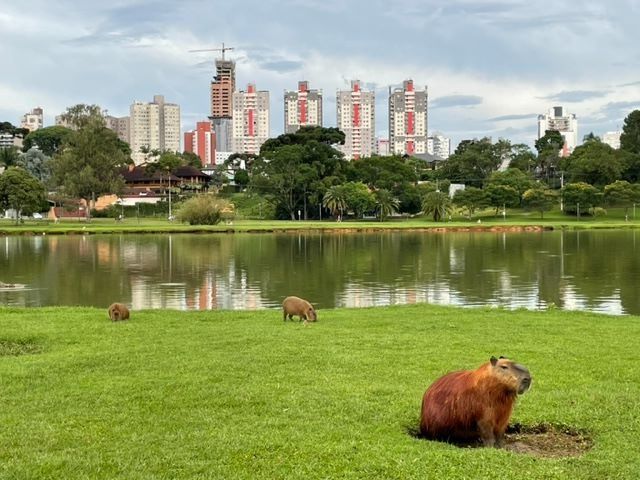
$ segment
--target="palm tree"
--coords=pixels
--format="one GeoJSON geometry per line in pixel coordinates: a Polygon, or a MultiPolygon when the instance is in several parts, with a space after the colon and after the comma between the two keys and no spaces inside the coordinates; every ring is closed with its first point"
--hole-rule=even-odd
{"type": "Polygon", "coordinates": [[[398,211],[400,203],[398,199],[394,198],[388,190],[384,189],[379,189],[375,195],[376,199],[376,203],[379,210],[379,218],[381,222],[387,217],[398,211]]]}
{"type": "Polygon", "coordinates": [[[339,212],[341,216],[346,207],[346,198],[344,190],[341,185],[336,185],[329,188],[324,195],[322,203],[324,207],[329,209],[333,215],[337,217],[339,212]]]}
{"type": "Polygon", "coordinates": [[[432,191],[425,195],[422,200],[422,209],[424,214],[433,216],[433,220],[436,222],[445,217],[452,211],[452,205],[451,200],[447,194],[439,191],[432,191]]]}

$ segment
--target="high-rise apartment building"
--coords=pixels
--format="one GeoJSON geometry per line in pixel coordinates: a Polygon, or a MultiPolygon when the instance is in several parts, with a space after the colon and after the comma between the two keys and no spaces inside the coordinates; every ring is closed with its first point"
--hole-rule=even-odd
{"type": "Polygon", "coordinates": [[[235,90],[235,62],[231,60],[218,59],[215,61],[216,69],[216,75],[211,83],[211,117],[216,118],[231,118],[233,115],[233,94],[235,90]]]}
{"type": "Polygon", "coordinates": [[[610,131],[612,132],[607,132],[603,134],[601,138],[602,142],[610,146],[615,149],[620,149],[620,139],[622,132],[620,131],[610,131]]]}
{"type": "Polygon", "coordinates": [[[254,84],[249,84],[246,91],[234,92],[233,96],[232,141],[232,151],[238,153],[245,153],[258,154],[261,146],[269,137],[270,117],[269,91],[257,91],[254,84]]]}
{"type": "Polygon", "coordinates": [[[136,101],[130,106],[130,144],[132,152],[132,158],[136,164],[143,163],[147,157],[140,149],[145,148],[154,150],[178,152],[180,148],[180,108],[178,104],[165,103],[163,95],[156,95],[151,103],[136,101]]]}
{"type": "Polygon", "coordinates": [[[402,88],[397,88],[393,91],[389,87],[389,124],[390,148],[392,153],[398,155],[410,155],[427,153],[427,109],[428,95],[426,87],[422,90],[415,90],[413,80],[405,80],[402,88]]]}
{"type": "Polygon", "coordinates": [[[560,152],[560,156],[567,156],[571,154],[578,143],[578,122],[575,114],[571,114],[566,111],[565,107],[561,106],[555,106],[550,108],[547,114],[538,116],[538,139],[542,138],[547,130],[554,130],[560,132],[565,142],[563,147],[560,152]]]}
{"type": "Polygon", "coordinates": [[[210,121],[201,121],[196,123],[196,129],[184,133],[184,150],[195,154],[200,158],[202,165],[212,165],[216,164],[216,139],[215,134],[212,130],[212,126],[210,121]]]}
{"type": "Polygon", "coordinates": [[[105,123],[106,127],[114,131],[121,140],[127,143],[130,143],[130,137],[129,133],[130,125],[130,117],[116,117],[109,115],[105,115],[105,123]]]}
{"type": "Polygon", "coordinates": [[[447,159],[450,155],[450,139],[440,134],[435,134],[427,138],[427,153],[428,153],[437,157],[440,159],[447,159]]]}
{"type": "Polygon", "coordinates": [[[322,90],[309,90],[309,85],[308,81],[299,81],[297,91],[285,91],[284,98],[284,109],[285,133],[294,133],[300,128],[306,126],[322,126],[322,90]]]}
{"type": "Polygon", "coordinates": [[[43,127],[43,109],[40,107],[36,107],[30,112],[24,114],[21,121],[21,128],[25,128],[32,132],[38,129],[43,127]]]}
{"type": "Polygon", "coordinates": [[[380,156],[386,156],[390,155],[390,143],[388,139],[377,138],[376,143],[376,154],[380,156]]]}
{"type": "Polygon", "coordinates": [[[375,93],[361,90],[360,80],[353,80],[351,84],[351,89],[347,91],[338,91],[336,101],[337,125],[340,130],[345,133],[345,144],[339,147],[347,159],[355,159],[371,156],[376,150],[375,125],[375,93]]]}

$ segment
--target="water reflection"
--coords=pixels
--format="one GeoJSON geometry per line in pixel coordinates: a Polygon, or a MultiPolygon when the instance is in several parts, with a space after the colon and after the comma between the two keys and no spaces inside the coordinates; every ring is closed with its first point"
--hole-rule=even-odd
{"type": "Polygon", "coordinates": [[[311,299],[320,308],[339,306],[359,307],[423,302],[469,306],[486,305],[540,309],[554,305],[560,308],[598,311],[616,314],[640,313],[639,290],[640,260],[636,256],[636,231],[577,231],[573,232],[499,233],[423,233],[259,234],[62,236],[0,237],[0,282],[27,284],[26,290],[0,289],[0,304],[21,306],[74,305],[106,306],[114,300],[128,302],[133,308],[210,309],[252,309],[278,307],[284,296],[294,294],[311,299]]]}

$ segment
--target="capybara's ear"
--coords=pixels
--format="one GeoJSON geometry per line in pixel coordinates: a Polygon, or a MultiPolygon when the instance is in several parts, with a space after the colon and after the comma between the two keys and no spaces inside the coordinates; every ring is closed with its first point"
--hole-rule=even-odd
{"type": "Polygon", "coordinates": [[[507,357],[501,356],[500,355],[499,359],[504,359],[507,357]]]}
{"type": "Polygon", "coordinates": [[[490,359],[491,365],[494,366],[497,364],[498,359],[494,356],[493,355],[490,359]]]}

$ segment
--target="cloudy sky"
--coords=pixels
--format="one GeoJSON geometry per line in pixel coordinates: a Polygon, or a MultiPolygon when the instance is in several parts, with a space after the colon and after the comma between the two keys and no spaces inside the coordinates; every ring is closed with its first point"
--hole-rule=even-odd
{"type": "Polygon", "coordinates": [[[536,115],[555,105],[565,105],[579,117],[579,138],[591,131],[597,134],[620,128],[627,113],[640,106],[640,50],[638,46],[640,0],[481,0],[113,0],[109,2],[66,0],[0,0],[0,120],[18,123],[21,115],[37,105],[45,108],[45,125],[53,124],[53,117],[75,103],[97,103],[115,116],[126,116],[133,100],[151,100],[154,94],[164,94],[167,100],[181,105],[183,131],[209,114],[209,85],[213,72],[213,53],[188,53],[192,49],[218,47],[223,42],[236,49],[226,54],[237,61],[237,85],[242,88],[249,82],[271,92],[271,134],[275,136],[283,131],[283,90],[294,89],[301,78],[324,91],[324,125],[335,126],[335,90],[347,88],[350,79],[358,78],[376,92],[377,136],[387,137],[387,89],[409,78],[429,88],[429,129],[451,137],[454,146],[460,139],[487,136],[532,144],[536,134],[536,115]]]}

